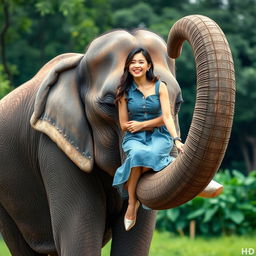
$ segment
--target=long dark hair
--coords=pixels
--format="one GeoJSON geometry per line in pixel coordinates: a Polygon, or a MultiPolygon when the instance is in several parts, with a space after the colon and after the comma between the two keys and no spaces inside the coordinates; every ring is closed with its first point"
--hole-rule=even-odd
{"type": "Polygon", "coordinates": [[[134,55],[138,53],[142,53],[146,60],[149,65],[150,63],[150,69],[146,72],[146,76],[147,80],[152,82],[156,82],[158,79],[154,74],[154,66],[151,57],[149,53],[146,49],[142,47],[138,47],[130,51],[130,52],[127,57],[124,68],[124,71],[119,84],[117,88],[115,103],[117,104],[120,99],[125,93],[126,91],[131,85],[133,78],[129,71],[129,67],[133,59],[134,55]]]}

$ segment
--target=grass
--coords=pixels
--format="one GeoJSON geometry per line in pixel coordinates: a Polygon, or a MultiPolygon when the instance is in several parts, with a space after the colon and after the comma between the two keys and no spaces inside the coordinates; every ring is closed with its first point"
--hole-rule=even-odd
{"type": "Polygon", "coordinates": [[[7,248],[5,244],[1,239],[0,242],[0,256],[8,256],[12,255],[10,254],[8,249],[7,248]]]}
{"type": "MultiPolygon", "coordinates": [[[[180,237],[172,235],[168,233],[161,233],[156,231],[154,234],[149,256],[238,256],[242,255],[242,248],[253,248],[256,255],[256,236],[229,236],[213,238],[201,238],[199,237],[193,240],[186,237],[180,237]]],[[[10,254],[5,246],[4,242],[0,241],[0,256],[10,256],[10,254]]],[[[110,243],[108,243],[102,251],[102,256],[109,256],[110,250],[110,243]]]]}
{"type": "Polygon", "coordinates": [[[150,256],[165,256],[169,255],[176,256],[229,256],[243,255],[241,253],[242,248],[247,248],[254,247],[256,252],[256,237],[243,237],[235,236],[212,238],[197,238],[192,240],[187,237],[182,237],[172,236],[168,233],[159,233],[155,232],[152,245],[151,244],[150,256]]]}

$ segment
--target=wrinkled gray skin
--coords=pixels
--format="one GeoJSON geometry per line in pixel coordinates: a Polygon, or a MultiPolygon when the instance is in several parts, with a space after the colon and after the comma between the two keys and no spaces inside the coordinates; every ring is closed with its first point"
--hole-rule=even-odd
{"type": "MultiPolygon", "coordinates": [[[[56,254],[64,256],[100,255],[102,246],[112,237],[111,255],[136,256],[148,255],[149,248],[155,224],[156,211],[149,211],[139,208],[136,226],[129,233],[124,230],[123,220],[127,202],[121,200],[116,190],[112,188],[112,177],[116,169],[121,163],[122,153],[118,149],[122,140],[122,134],[118,123],[117,110],[113,103],[115,90],[123,70],[124,63],[128,52],[136,46],[141,45],[148,48],[155,64],[155,73],[167,82],[173,109],[180,90],[171,70],[174,71],[174,62],[167,57],[165,42],[155,34],[147,31],[140,30],[133,34],[123,31],[115,31],[104,35],[93,41],[76,67],[63,72],[64,78],[71,72],[76,75],[77,93],[84,109],[89,130],[83,131],[92,135],[94,161],[91,170],[82,171],[47,135],[32,128],[30,122],[34,107],[36,95],[43,80],[58,63],[77,54],[65,54],[57,57],[48,63],[38,72],[36,76],[12,92],[0,101],[0,228],[2,235],[13,256],[22,256],[56,254]]],[[[73,102],[65,102],[71,110],[66,117],[76,113],[73,102]]]]}

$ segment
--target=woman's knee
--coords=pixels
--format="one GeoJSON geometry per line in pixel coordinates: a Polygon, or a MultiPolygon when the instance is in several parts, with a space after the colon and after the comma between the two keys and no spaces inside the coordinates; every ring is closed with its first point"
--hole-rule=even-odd
{"type": "Polygon", "coordinates": [[[141,149],[136,149],[132,150],[131,155],[131,157],[137,160],[143,159],[151,154],[151,152],[146,148],[139,148],[141,149]]]}
{"type": "Polygon", "coordinates": [[[142,174],[146,172],[151,170],[151,168],[145,167],[144,166],[141,170],[141,174],[142,174]]]}

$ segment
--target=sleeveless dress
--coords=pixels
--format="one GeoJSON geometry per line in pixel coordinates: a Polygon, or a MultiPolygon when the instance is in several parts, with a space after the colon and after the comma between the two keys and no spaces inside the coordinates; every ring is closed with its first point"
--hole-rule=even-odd
{"type": "MultiPolygon", "coordinates": [[[[151,131],[140,131],[135,133],[125,132],[122,144],[122,148],[126,156],[125,160],[121,166],[116,171],[113,181],[113,186],[117,188],[122,198],[127,200],[128,196],[128,191],[123,187],[125,182],[129,179],[131,168],[140,166],[150,168],[154,171],[159,171],[171,163],[175,158],[169,155],[173,146],[173,140],[166,127],[167,126],[161,126],[156,128],[151,131]]],[[[143,93],[138,88],[135,82],[133,81],[129,89],[127,90],[126,95],[129,120],[142,121],[153,119],[162,115],[162,114],[159,96],[159,91],[160,81],[158,80],[155,84],[155,94],[144,97],[143,93]]]]}

